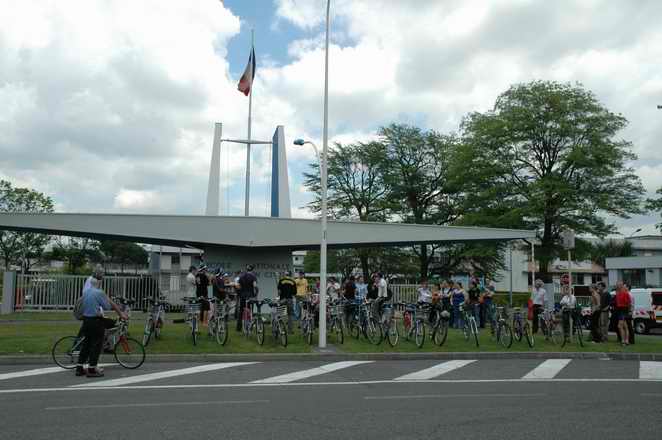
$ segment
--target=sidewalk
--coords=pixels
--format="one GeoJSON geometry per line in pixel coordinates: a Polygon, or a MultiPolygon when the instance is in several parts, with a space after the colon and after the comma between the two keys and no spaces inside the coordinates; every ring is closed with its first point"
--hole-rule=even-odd
{"type": "MultiPolygon", "coordinates": [[[[662,353],[622,353],[614,352],[610,353],[592,352],[456,352],[360,353],[342,353],[324,350],[326,352],[302,353],[252,353],[218,354],[212,353],[190,354],[147,354],[146,362],[158,363],[163,362],[258,362],[285,361],[323,361],[376,360],[440,360],[471,359],[478,360],[501,359],[590,359],[652,361],[662,361],[662,353]]],[[[0,365],[51,365],[53,361],[50,355],[6,355],[0,357],[0,365]]]]}

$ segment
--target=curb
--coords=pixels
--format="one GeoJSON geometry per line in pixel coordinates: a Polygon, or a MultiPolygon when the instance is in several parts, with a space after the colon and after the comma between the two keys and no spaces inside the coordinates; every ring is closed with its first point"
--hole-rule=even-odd
{"type": "MultiPolygon", "coordinates": [[[[146,362],[150,363],[189,362],[250,362],[293,361],[333,361],[366,360],[382,361],[387,360],[449,360],[464,359],[487,360],[546,359],[591,359],[614,360],[647,361],[662,361],[662,353],[636,353],[562,352],[443,352],[403,353],[395,352],[393,353],[280,353],[258,354],[216,354],[212,353],[202,354],[147,354],[146,362]]],[[[34,355],[12,356],[0,356],[0,365],[35,365],[53,364],[52,357],[44,355],[34,355]]]]}

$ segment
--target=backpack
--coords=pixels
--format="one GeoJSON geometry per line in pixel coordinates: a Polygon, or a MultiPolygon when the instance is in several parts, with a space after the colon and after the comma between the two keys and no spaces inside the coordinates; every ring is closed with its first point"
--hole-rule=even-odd
{"type": "Polygon", "coordinates": [[[73,315],[76,320],[83,320],[83,297],[81,296],[76,302],[73,309],[73,315]]]}

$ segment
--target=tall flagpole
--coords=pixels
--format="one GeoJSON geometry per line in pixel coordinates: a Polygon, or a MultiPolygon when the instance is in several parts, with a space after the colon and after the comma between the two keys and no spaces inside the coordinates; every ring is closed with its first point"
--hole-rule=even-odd
{"type": "MultiPolygon", "coordinates": [[[[250,178],[251,136],[252,110],[253,81],[251,78],[251,86],[249,92],[249,102],[248,121],[247,138],[248,142],[247,145],[246,168],[245,202],[245,216],[249,216],[250,196],[250,178]]],[[[251,57],[253,57],[252,61],[255,65],[254,52],[254,28],[251,31],[251,57]]],[[[252,75],[256,74],[253,70],[252,75]]]]}

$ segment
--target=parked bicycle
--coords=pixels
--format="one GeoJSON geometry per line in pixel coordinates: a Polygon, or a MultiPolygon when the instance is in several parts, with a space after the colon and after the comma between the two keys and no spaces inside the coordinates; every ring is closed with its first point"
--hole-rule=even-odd
{"type": "Polygon", "coordinates": [[[165,319],[165,305],[168,304],[164,301],[166,297],[161,297],[156,300],[151,298],[147,300],[149,305],[149,314],[145,324],[142,344],[146,347],[149,343],[153,335],[155,339],[159,339],[161,335],[161,331],[163,327],[165,319]]]}
{"type": "Polygon", "coordinates": [[[413,338],[417,347],[421,348],[424,344],[426,332],[425,328],[430,316],[431,304],[422,302],[417,303],[407,304],[399,303],[397,304],[404,307],[403,318],[403,334],[407,340],[411,340],[413,338]]]}
{"type": "MultiPolygon", "coordinates": [[[[129,369],[135,369],[139,367],[144,363],[145,357],[145,350],[143,345],[135,339],[128,337],[128,322],[121,319],[116,322],[114,327],[106,331],[106,338],[112,346],[111,351],[117,363],[123,367],[129,369]]],[[[79,355],[86,336],[65,336],[56,341],[51,350],[51,354],[55,363],[62,368],[68,369],[72,369],[76,367],[79,355]]]]}
{"type": "Polygon", "coordinates": [[[463,303],[460,306],[460,312],[463,318],[463,322],[464,322],[462,331],[466,341],[473,337],[476,347],[479,347],[479,337],[478,328],[475,317],[471,308],[468,310],[463,303]]]}
{"type": "Polygon", "coordinates": [[[381,320],[382,334],[388,342],[391,347],[395,347],[399,340],[399,334],[397,326],[397,322],[395,318],[394,304],[384,302],[382,306],[382,316],[381,320]]]}
{"type": "Polygon", "coordinates": [[[373,307],[374,301],[370,300],[363,301],[365,302],[357,301],[353,302],[355,309],[350,320],[347,324],[349,332],[355,339],[358,339],[362,333],[372,344],[377,345],[381,343],[382,337],[382,328],[377,319],[373,315],[373,307]]]}
{"type": "Polygon", "coordinates": [[[569,320],[569,322],[563,325],[563,339],[562,348],[573,339],[577,342],[580,347],[583,347],[583,328],[581,316],[581,308],[569,308],[563,307],[561,311],[564,317],[564,320],[569,320]]]}
{"type": "Polygon", "coordinates": [[[433,325],[432,332],[432,339],[435,344],[439,346],[443,345],[447,339],[450,322],[450,314],[448,310],[444,310],[442,309],[439,314],[437,319],[433,325]]]}
{"type": "Polygon", "coordinates": [[[199,299],[195,297],[184,297],[183,300],[186,304],[185,305],[185,316],[184,321],[189,324],[190,328],[190,332],[192,339],[193,345],[196,346],[197,344],[198,331],[199,321],[199,317],[201,306],[199,299]]]}
{"type": "Polygon", "coordinates": [[[210,336],[214,337],[219,345],[225,345],[228,339],[229,304],[224,300],[218,300],[214,298],[210,300],[212,308],[208,323],[208,331],[210,336]]]}
{"type": "Polygon", "coordinates": [[[558,320],[556,319],[554,311],[546,308],[543,312],[538,315],[539,321],[539,326],[544,336],[545,340],[550,341],[555,344],[559,344],[562,343],[562,332],[559,325],[558,320]]]}
{"type": "Polygon", "coordinates": [[[283,347],[287,347],[288,339],[288,330],[287,325],[288,319],[287,300],[280,300],[276,301],[268,299],[264,302],[271,307],[271,327],[274,340],[279,342],[283,347]]]}
{"type": "Polygon", "coordinates": [[[260,300],[252,299],[247,301],[242,313],[242,331],[245,336],[248,337],[255,335],[258,345],[263,345],[264,341],[264,319],[261,313],[261,309],[265,302],[260,300]]]}
{"type": "Polygon", "coordinates": [[[530,324],[528,320],[523,317],[521,307],[517,307],[513,309],[513,317],[512,322],[513,336],[515,340],[520,342],[524,336],[530,348],[534,348],[534,339],[530,324]]]}
{"type": "MultiPolygon", "coordinates": [[[[339,344],[344,344],[344,338],[343,321],[345,302],[344,300],[336,299],[331,302],[328,315],[327,316],[327,333],[333,336],[335,342],[339,344]]],[[[312,343],[312,339],[309,343],[312,343]]]]}
{"type": "Polygon", "coordinates": [[[511,348],[513,341],[513,337],[512,330],[510,326],[507,321],[507,316],[506,316],[504,307],[496,307],[496,311],[494,320],[495,324],[492,324],[495,326],[493,336],[504,348],[511,348]]]}
{"type": "Polygon", "coordinates": [[[315,308],[310,299],[308,297],[304,299],[298,299],[298,304],[300,319],[299,323],[303,339],[310,345],[312,345],[315,327],[314,319],[315,315],[315,308]]]}

